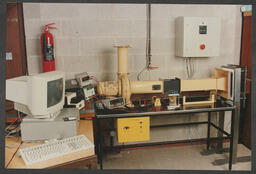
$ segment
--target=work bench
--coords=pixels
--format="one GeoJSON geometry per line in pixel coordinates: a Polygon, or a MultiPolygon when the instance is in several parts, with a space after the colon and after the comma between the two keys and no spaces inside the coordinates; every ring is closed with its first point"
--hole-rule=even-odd
{"type": "MultiPolygon", "coordinates": [[[[5,167],[8,169],[33,169],[30,167],[25,165],[24,161],[23,160],[18,154],[19,149],[22,148],[37,145],[42,144],[42,142],[23,142],[21,141],[21,137],[17,136],[18,137],[13,137],[5,138],[5,145],[9,146],[5,148],[5,167]]],[[[55,164],[57,163],[45,161],[44,165],[41,167],[37,167],[40,169],[50,169],[55,168],[53,169],[60,168],[64,169],[71,168],[83,168],[87,165],[89,169],[97,169],[97,155],[93,154],[94,155],[80,156],[74,156],[73,154],[69,154],[68,158],[69,157],[70,157],[68,161],[64,161],[62,156],[54,160],[59,161],[61,161],[61,163],[55,164]],[[76,160],[70,160],[71,158],[76,160]]],[[[90,120],[80,120],[79,122],[78,135],[83,134],[92,142],[94,142],[92,123],[92,121],[90,120]]]]}
{"type": "Polygon", "coordinates": [[[107,149],[117,149],[139,147],[157,145],[170,144],[185,143],[202,141],[206,141],[206,149],[209,151],[211,141],[219,141],[218,147],[222,149],[222,139],[229,139],[230,143],[228,165],[229,170],[233,169],[232,168],[232,161],[234,164],[234,159],[236,159],[237,141],[234,141],[234,136],[236,137],[238,136],[233,134],[237,132],[234,129],[234,125],[240,122],[235,118],[239,117],[236,111],[236,106],[231,105],[226,103],[216,102],[215,107],[193,108],[187,108],[185,109],[181,107],[179,110],[162,110],[146,112],[138,111],[119,111],[112,112],[109,110],[97,110],[97,108],[95,112],[94,123],[94,132],[98,132],[94,134],[96,151],[100,165],[100,169],[103,169],[103,151],[107,149]],[[104,146],[104,139],[103,132],[112,130],[104,130],[101,123],[109,119],[127,118],[142,117],[159,117],[183,115],[192,114],[196,113],[209,113],[207,114],[202,114],[208,117],[207,121],[185,123],[167,124],[150,126],[150,130],[156,127],[182,126],[194,125],[205,124],[207,125],[207,138],[193,139],[189,139],[174,141],[169,141],[142,143],[137,144],[117,145],[113,145],[113,143],[109,146],[104,146]],[[223,127],[224,127],[223,123],[224,121],[225,111],[231,111],[231,127],[230,133],[226,132],[223,127]],[[212,113],[220,113],[219,115],[220,121],[218,126],[211,121],[212,113]],[[218,137],[210,137],[210,128],[212,127],[218,130],[218,137]]]}

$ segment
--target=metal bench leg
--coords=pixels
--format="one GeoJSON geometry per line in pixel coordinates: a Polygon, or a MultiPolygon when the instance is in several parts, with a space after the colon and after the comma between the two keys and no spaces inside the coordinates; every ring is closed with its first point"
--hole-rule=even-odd
{"type": "Polygon", "coordinates": [[[207,150],[209,150],[210,144],[210,128],[211,124],[210,126],[211,120],[211,112],[208,112],[208,124],[207,137],[207,150]]]}

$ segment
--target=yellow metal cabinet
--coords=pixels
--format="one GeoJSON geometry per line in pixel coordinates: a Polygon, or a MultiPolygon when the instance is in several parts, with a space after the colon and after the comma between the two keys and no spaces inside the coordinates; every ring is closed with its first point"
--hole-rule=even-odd
{"type": "Polygon", "coordinates": [[[137,117],[133,118],[118,118],[117,121],[117,126],[118,142],[121,143],[127,142],[144,141],[149,140],[150,125],[150,121],[149,117],[137,117]]]}

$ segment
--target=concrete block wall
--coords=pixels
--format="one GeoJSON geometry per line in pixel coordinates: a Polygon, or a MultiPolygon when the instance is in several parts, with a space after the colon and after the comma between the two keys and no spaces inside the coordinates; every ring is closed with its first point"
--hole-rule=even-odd
{"type": "MultiPolygon", "coordinates": [[[[42,26],[55,21],[57,29],[51,31],[54,36],[56,65],[57,70],[62,70],[66,72],[66,79],[74,78],[74,74],[86,71],[90,74],[94,75],[98,80],[115,80],[117,71],[117,51],[114,45],[130,45],[133,47],[129,49],[129,70],[131,79],[135,80],[138,73],[145,66],[146,28],[146,4],[81,4],[29,3],[24,3],[24,12],[26,44],[29,74],[42,72],[41,54],[40,47],[40,37],[42,30],[42,26]]],[[[183,5],[161,4],[153,4],[152,9],[152,65],[160,68],[151,72],[146,72],[142,74],[141,79],[175,78],[174,77],[186,78],[185,60],[182,58],[175,57],[175,28],[174,21],[177,16],[214,16],[221,17],[221,34],[220,57],[198,58],[194,60],[196,71],[194,77],[199,78],[208,77],[212,75],[215,67],[230,63],[238,64],[240,55],[241,23],[241,19],[240,6],[230,5],[183,5]]],[[[175,131],[169,135],[175,137],[184,137],[184,128],[171,128],[175,131]]],[[[191,116],[172,118],[169,122],[176,122],[189,120],[191,116]]],[[[199,120],[205,120],[206,117],[195,116],[194,119],[199,120]]],[[[197,127],[203,135],[205,130],[197,127]]]]}

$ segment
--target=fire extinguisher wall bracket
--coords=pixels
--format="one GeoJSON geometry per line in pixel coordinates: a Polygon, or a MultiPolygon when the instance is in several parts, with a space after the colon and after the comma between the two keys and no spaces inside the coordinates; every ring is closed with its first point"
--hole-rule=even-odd
{"type": "Polygon", "coordinates": [[[55,66],[54,49],[54,43],[53,36],[50,32],[49,29],[56,29],[56,27],[51,27],[50,25],[56,24],[55,23],[51,23],[44,26],[44,30],[42,34],[41,35],[41,47],[43,67],[43,72],[55,71],[55,66]]]}

